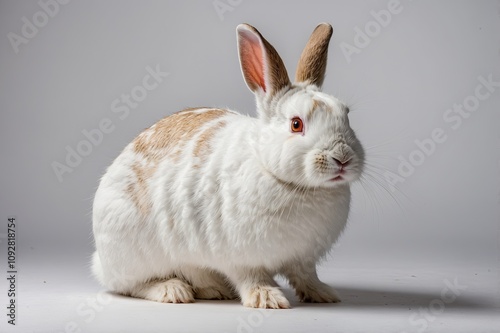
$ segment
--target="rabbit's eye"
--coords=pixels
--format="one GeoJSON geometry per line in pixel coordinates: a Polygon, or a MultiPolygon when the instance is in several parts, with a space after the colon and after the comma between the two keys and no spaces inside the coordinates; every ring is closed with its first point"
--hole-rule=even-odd
{"type": "Polygon", "coordinates": [[[299,133],[303,132],[303,123],[301,119],[297,117],[294,117],[291,121],[291,131],[295,133],[299,133]]]}

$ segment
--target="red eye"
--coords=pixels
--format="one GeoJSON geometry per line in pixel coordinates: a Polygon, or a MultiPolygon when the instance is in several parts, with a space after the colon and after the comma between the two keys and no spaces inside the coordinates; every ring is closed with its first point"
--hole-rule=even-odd
{"type": "Polygon", "coordinates": [[[295,133],[299,133],[303,132],[303,124],[302,120],[298,117],[294,117],[291,121],[291,131],[295,133]]]}

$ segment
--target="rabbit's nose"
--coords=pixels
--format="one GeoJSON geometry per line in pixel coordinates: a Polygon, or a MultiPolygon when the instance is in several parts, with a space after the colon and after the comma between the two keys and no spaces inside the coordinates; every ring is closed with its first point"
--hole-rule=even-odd
{"type": "Polygon", "coordinates": [[[333,160],[337,165],[340,169],[341,168],[345,166],[349,163],[349,160],[345,160],[345,159],[340,160],[334,157],[333,160]]]}
{"type": "Polygon", "coordinates": [[[353,156],[353,152],[351,148],[344,142],[339,140],[334,146],[333,148],[330,152],[330,158],[332,158],[334,163],[336,163],[339,167],[343,165],[344,165],[351,160],[353,156]]]}
{"type": "Polygon", "coordinates": [[[350,158],[344,156],[343,158],[338,158],[334,157],[332,158],[333,160],[337,165],[340,169],[341,169],[346,166],[347,166],[348,162],[349,164],[350,158]]]}

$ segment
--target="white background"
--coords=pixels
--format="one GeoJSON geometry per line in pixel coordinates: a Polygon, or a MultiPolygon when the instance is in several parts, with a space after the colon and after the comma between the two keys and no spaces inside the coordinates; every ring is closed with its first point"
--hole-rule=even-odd
{"type": "MultiPolygon", "coordinates": [[[[481,77],[500,83],[500,1],[418,1],[402,0],[382,26],[373,15],[391,7],[391,1],[219,1],[218,11],[212,1],[76,1],[51,7],[53,16],[39,14],[44,8],[35,1],[0,1],[0,152],[2,159],[0,214],[0,265],[5,272],[7,215],[18,216],[18,325],[12,328],[1,311],[0,329],[16,332],[61,332],[73,330],[84,332],[152,332],[161,331],[266,332],[312,331],[366,332],[498,332],[499,269],[500,199],[500,88],[497,83],[483,100],[473,98],[481,77]],[[292,78],[299,55],[314,27],[323,20],[335,26],[324,89],[351,105],[351,123],[367,150],[369,167],[364,179],[353,187],[354,197],[348,228],[329,258],[321,267],[320,278],[338,288],[344,302],[334,305],[305,305],[295,302],[293,310],[261,312],[244,308],[236,302],[201,302],[189,305],[168,305],[114,296],[103,292],[88,272],[88,258],[93,251],[90,214],[92,198],[104,169],[139,132],[161,118],[186,107],[207,105],[228,108],[255,115],[253,97],[242,80],[237,57],[235,27],[242,21],[255,25],[282,56],[292,78]],[[113,128],[72,171],[58,178],[53,168],[54,162],[66,164],[67,147],[74,150],[86,139],[82,131],[96,129],[104,118],[111,120],[113,128]],[[122,119],[112,110],[112,104],[141,85],[148,69],[157,67],[170,74],[122,119]],[[451,108],[474,100],[479,101],[459,124],[445,117],[451,108]],[[447,137],[426,156],[414,141],[428,141],[439,128],[447,137]],[[423,155],[410,174],[401,173],[402,161],[423,155]],[[443,296],[451,282],[461,286],[452,301],[443,296]],[[25,23],[38,21],[38,31],[27,38],[25,23]],[[387,171],[402,178],[393,187],[387,179],[387,171]],[[25,42],[13,48],[12,34],[25,38],[25,42]],[[370,36],[361,41],[358,31],[367,29],[370,36]],[[348,47],[356,53],[345,54],[348,47]]],[[[0,302],[8,304],[6,279],[0,279],[0,302]]],[[[290,290],[285,289],[290,299],[295,299],[290,290]]]]}

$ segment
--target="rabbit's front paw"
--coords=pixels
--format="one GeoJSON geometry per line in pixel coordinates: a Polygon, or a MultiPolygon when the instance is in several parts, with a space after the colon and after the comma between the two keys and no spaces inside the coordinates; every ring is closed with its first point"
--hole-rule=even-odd
{"type": "Polygon", "coordinates": [[[245,293],[245,295],[242,295],[242,301],[244,306],[256,308],[279,309],[286,309],[290,308],[290,303],[283,294],[278,287],[266,286],[255,286],[245,293]]]}

